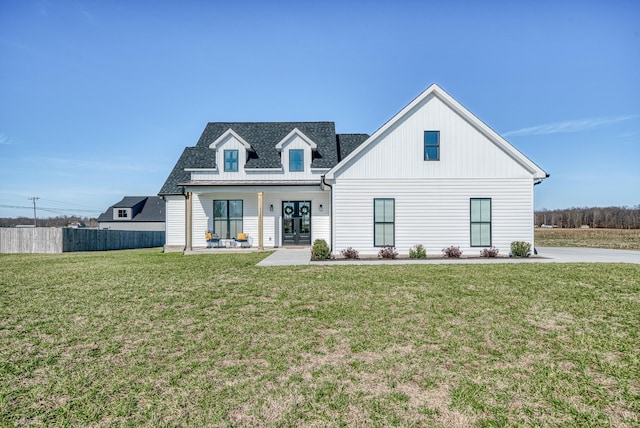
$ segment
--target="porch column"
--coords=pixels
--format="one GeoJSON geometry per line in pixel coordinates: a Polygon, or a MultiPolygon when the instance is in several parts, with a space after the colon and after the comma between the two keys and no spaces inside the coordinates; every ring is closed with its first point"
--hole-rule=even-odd
{"type": "Polygon", "coordinates": [[[187,192],[185,196],[185,212],[186,216],[185,233],[186,233],[185,240],[185,251],[192,251],[192,192],[187,192]]]}
{"type": "Polygon", "coordinates": [[[263,192],[258,192],[258,247],[261,252],[264,248],[263,243],[263,192]]]}

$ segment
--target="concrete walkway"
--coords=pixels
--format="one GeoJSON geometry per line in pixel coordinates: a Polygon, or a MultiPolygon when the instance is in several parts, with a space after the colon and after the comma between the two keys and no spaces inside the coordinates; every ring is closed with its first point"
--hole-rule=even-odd
{"type": "Polygon", "coordinates": [[[306,265],[310,264],[311,250],[309,246],[304,248],[278,248],[270,255],[258,263],[257,266],[283,266],[306,265]]]}
{"type": "MultiPolygon", "coordinates": [[[[444,259],[440,258],[416,259],[379,260],[375,259],[353,260],[339,260],[319,262],[313,262],[319,265],[364,265],[397,264],[471,264],[502,263],[573,263],[577,262],[592,263],[627,263],[640,264],[640,251],[568,247],[564,248],[556,247],[537,247],[538,255],[530,258],[514,258],[502,257],[497,259],[479,258],[444,259]]],[[[259,262],[257,266],[279,266],[308,265],[310,261],[310,248],[297,249],[279,248],[273,254],[259,262]]]]}

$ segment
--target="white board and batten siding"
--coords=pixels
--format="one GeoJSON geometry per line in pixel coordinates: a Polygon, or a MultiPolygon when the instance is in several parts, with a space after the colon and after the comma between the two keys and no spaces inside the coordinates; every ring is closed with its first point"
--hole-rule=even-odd
{"type": "Polygon", "coordinates": [[[350,246],[365,254],[377,254],[379,248],[374,247],[374,225],[373,210],[374,198],[393,198],[395,202],[395,246],[400,253],[406,255],[412,246],[422,243],[431,255],[440,255],[443,248],[458,245],[465,254],[477,255],[482,248],[470,247],[470,198],[491,198],[491,244],[507,256],[512,241],[522,240],[533,244],[533,177],[544,173],[512,147],[461,107],[456,110],[432,93],[406,109],[373,135],[367,143],[329,174],[333,180],[334,224],[333,254],[350,246]],[[439,131],[440,160],[424,161],[424,131],[439,131]]]}
{"type": "Polygon", "coordinates": [[[258,246],[258,192],[263,191],[263,244],[265,248],[278,247],[282,245],[282,201],[311,201],[311,234],[312,242],[316,239],[325,239],[328,243],[330,239],[330,192],[322,191],[319,186],[240,186],[232,187],[220,186],[215,188],[215,192],[210,188],[193,187],[192,234],[192,244],[194,248],[206,247],[205,232],[213,230],[213,210],[214,200],[243,200],[243,232],[248,234],[253,247],[258,246]],[[273,204],[273,211],[269,210],[273,204]]]}
{"type": "Polygon", "coordinates": [[[170,196],[164,196],[165,201],[166,229],[166,236],[165,251],[175,250],[180,251],[184,250],[185,244],[185,231],[186,225],[185,221],[186,217],[185,212],[185,197],[181,195],[172,195],[170,196]]]}

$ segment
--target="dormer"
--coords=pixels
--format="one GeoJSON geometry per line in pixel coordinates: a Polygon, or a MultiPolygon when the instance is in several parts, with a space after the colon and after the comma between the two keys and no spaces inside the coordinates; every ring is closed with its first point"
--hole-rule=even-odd
{"type": "Polygon", "coordinates": [[[280,154],[283,167],[285,172],[294,173],[299,173],[304,174],[310,171],[312,159],[312,152],[317,150],[317,144],[315,143],[297,128],[295,128],[277,144],[276,148],[280,154]]]}
{"type": "Polygon", "coordinates": [[[251,145],[234,131],[230,128],[214,141],[208,147],[216,151],[216,163],[215,167],[219,172],[234,173],[243,171],[248,158],[248,154],[252,149],[251,145]]]}

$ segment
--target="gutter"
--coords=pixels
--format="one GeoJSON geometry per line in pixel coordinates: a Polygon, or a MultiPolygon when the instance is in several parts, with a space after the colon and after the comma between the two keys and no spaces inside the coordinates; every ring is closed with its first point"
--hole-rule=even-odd
{"type": "Polygon", "coordinates": [[[550,174],[547,173],[544,179],[539,179],[538,181],[534,181],[534,186],[539,184],[542,183],[543,180],[550,177],[550,174]]]}
{"type": "Polygon", "coordinates": [[[333,186],[329,184],[325,181],[325,177],[323,174],[321,177],[321,183],[323,186],[327,186],[331,189],[330,206],[330,244],[329,242],[330,252],[334,251],[333,250],[333,235],[334,223],[333,208],[334,204],[333,197],[333,186]]]}

